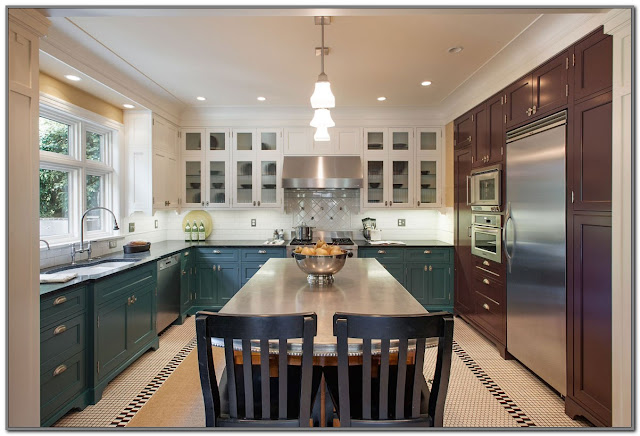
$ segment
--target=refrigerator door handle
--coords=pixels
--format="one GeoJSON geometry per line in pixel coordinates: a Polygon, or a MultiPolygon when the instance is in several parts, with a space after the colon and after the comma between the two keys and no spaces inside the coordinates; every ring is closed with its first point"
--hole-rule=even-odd
{"type": "Polygon", "coordinates": [[[502,231],[502,237],[505,254],[507,261],[507,269],[510,274],[511,272],[511,267],[512,261],[515,251],[515,227],[514,230],[514,250],[511,255],[509,253],[507,241],[507,230],[508,224],[512,219],[510,212],[510,202],[508,202],[507,207],[505,213],[505,222],[502,231]]]}

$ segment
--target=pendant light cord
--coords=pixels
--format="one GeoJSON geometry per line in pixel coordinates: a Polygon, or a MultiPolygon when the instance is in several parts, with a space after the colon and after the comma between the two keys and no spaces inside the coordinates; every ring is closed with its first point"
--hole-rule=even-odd
{"type": "Polygon", "coordinates": [[[322,38],[321,57],[321,73],[324,74],[324,17],[322,17],[321,20],[321,32],[322,38]]]}

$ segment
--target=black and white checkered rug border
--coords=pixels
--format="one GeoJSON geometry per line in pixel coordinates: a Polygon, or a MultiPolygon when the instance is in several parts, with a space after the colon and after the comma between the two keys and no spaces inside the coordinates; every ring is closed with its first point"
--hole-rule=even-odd
{"type": "Polygon", "coordinates": [[[145,387],[117,416],[108,427],[125,427],[133,417],[162,385],[187,356],[197,345],[197,341],[195,337],[185,346],[181,349],[145,387]]]}
{"type": "Polygon", "coordinates": [[[515,403],[498,385],[467,353],[456,341],[453,341],[453,351],[489,391],[509,414],[518,423],[520,427],[535,427],[536,425],[515,403]]]}

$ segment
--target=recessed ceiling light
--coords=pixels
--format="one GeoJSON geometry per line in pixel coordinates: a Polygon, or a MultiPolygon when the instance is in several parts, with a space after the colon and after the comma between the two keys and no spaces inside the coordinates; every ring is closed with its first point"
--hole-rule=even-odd
{"type": "Polygon", "coordinates": [[[448,52],[452,54],[458,53],[462,51],[463,49],[463,47],[461,46],[456,46],[448,49],[448,52]]]}
{"type": "Polygon", "coordinates": [[[385,101],[386,99],[386,97],[382,96],[380,97],[378,97],[377,100],[380,101],[385,101]]]}
{"type": "Polygon", "coordinates": [[[265,101],[266,99],[265,97],[261,96],[257,97],[257,100],[260,101],[265,101]]]}
{"type": "Polygon", "coordinates": [[[81,79],[80,77],[73,75],[65,75],[65,78],[72,81],[80,81],[81,79]]]}
{"type": "Polygon", "coordinates": [[[129,104],[123,104],[123,108],[124,107],[128,109],[133,109],[134,107],[133,105],[129,104]]]}
{"type": "Polygon", "coordinates": [[[432,84],[432,82],[430,81],[425,81],[421,82],[421,85],[424,86],[428,86],[432,84]]]}
{"type": "Polygon", "coordinates": [[[205,97],[199,96],[195,98],[200,101],[205,101],[206,99],[205,97]]]}

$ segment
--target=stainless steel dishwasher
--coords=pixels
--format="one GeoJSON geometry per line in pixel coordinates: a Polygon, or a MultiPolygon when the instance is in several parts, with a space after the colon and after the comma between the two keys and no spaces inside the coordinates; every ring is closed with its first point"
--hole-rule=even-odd
{"type": "Polygon", "coordinates": [[[157,276],[157,285],[158,289],[157,296],[157,306],[156,329],[158,333],[165,329],[178,318],[180,305],[180,270],[181,254],[177,254],[159,260],[157,264],[158,271],[157,276]]]}

